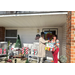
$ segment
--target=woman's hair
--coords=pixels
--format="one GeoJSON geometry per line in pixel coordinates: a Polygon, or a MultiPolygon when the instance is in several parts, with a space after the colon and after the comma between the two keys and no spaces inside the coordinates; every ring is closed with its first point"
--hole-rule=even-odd
{"type": "Polygon", "coordinates": [[[45,35],[44,34],[44,32],[41,32],[41,36],[45,35]]]}
{"type": "MultiPolygon", "coordinates": [[[[55,36],[57,40],[57,35],[53,35],[54,38],[55,36]]],[[[53,38],[52,37],[52,39],[53,39],[53,38]]]]}

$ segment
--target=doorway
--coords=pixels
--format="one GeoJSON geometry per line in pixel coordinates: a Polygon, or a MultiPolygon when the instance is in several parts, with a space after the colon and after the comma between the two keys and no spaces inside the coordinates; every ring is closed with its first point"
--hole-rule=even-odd
{"type": "MultiPolygon", "coordinates": [[[[44,33],[45,34],[44,39],[47,40],[52,40],[53,35],[57,35],[57,39],[58,37],[58,28],[43,28],[42,30],[44,33]]],[[[53,57],[51,52],[50,51],[46,51],[46,57],[50,59],[51,60],[53,60],[53,57]]],[[[59,52],[58,54],[58,60],[59,58],[59,52]]]]}

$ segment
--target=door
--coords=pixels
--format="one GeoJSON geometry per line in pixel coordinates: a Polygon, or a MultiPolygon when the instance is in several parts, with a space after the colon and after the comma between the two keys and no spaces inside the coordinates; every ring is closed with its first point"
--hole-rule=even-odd
{"type": "MultiPolygon", "coordinates": [[[[42,30],[45,34],[45,37],[44,35],[45,40],[52,40],[53,35],[55,35],[56,33],[58,39],[58,29],[56,28],[45,28],[42,30]]],[[[46,57],[52,60],[53,60],[53,57],[51,52],[50,51],[46,51],[46,57]]],[[[59,52],[58,54],[58,60],[59,58],[59,52]]]]}

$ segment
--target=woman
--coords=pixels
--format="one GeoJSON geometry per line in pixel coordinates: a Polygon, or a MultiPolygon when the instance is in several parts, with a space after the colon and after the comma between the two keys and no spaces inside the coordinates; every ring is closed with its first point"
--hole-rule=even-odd
{"type": "Polygon", "coordinates": [[[59,47],[59,40],[57,40],[57,35],[54,35],[52,40],[51,41],[53,44],[54,42],[55,48],[54,52],[53,50],[52,53],[54,61],[54,63],[58,63],[58,59],[57,55],[58,57],[59,47]]]}
{"type": "Polygon", "coordinates": [[[49,40],[45,41],[47,40],[44,40],[44,32],[41,32],[41,37],[39,39],[39,46],[38,57],[40,57],[40,61],[41,59],[40,63],[44,62],[43,61],[44,56],[45,58],[45,43],[49,42],[49,40]]]}

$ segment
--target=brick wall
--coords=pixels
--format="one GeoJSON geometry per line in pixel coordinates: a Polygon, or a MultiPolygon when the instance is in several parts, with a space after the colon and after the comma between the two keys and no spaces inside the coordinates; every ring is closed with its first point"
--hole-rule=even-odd
{"type": "Polygon", "coordinates": [[[0,27],[0,42],[3,41],[4,41],[5,35],[5,28],[4,27],[0,27]]]}
{"type": "Polygon", "coordinates": [[[67,36],[66,41],[66,53],[67,59],[67,63],[75,63],[75,11],[68,11],[67,20],[67,27],[66,31],[67,33],[66,38],[67,36]]]}

